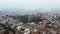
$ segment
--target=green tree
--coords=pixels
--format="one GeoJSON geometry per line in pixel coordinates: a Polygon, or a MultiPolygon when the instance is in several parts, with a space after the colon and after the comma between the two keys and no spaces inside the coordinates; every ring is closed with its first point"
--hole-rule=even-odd
{"type": "Polygon", "coordinates": [[[22,16],[18,16],[18,18],[20,22],[24,22],[24,23],[28,22],[28,16],[26,15],[22,16]]]}
{"type": "Polygon", "coordinates": [[[5,24],[1,23],[0,22],[0,26],[5,27],[3,28],[7,30],[3,33],[5,34],[9,34],[9,31],[13,32],[15,34],[16,30],[15,28],[11,28],[11,26],[6,22],[5,24]]]}
{"type": "Polygon", "coordinates": [[[39,17],[33,17],[32,19],[31,17],[31,22],[35,22],[37,23],[44,20],[39,17]]]}

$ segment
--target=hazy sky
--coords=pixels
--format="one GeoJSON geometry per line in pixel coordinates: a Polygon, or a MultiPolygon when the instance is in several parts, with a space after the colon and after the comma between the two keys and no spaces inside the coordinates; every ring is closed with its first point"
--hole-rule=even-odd
{"type": "Polygon", "coordinates": [[[60,9],[60,0],[0,0],[0,8],[20,8],[31,9],[35,9],[44,8],[48,9],[53,8],[53,9],[57,8],[60,9]]]}

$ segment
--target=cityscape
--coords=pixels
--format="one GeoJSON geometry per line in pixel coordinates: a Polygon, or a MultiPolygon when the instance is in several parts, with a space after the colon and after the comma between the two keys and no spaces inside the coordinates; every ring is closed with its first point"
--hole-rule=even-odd
{"type": "Polygon", "coordinates": [[[0,34],[60,34],[60,0],[0,0],[0,34]]]}
{"type": "Polygon", "coordinates": [[[60,15],[59,11],[55,12],[48,12],[40,13],[38,12],[30,14],[20,15],[16,14],[14,16],[11,12],[11,14],[0,14],[0,34],[60,34],[60,15]]]}

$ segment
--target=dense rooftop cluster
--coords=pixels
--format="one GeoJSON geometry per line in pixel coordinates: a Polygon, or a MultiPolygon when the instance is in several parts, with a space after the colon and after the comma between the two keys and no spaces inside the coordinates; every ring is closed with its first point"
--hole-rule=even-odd
{"type": "MultiPolygon", "coordinates": [[[[23,22],[25,20],[21,21],[21,19],[20,19],[21,17],[19,17],[19,19],[13,19],[12,17],[6,15],[0,15],[0,34],[60,34],[60,19],[59,18],[60,18],[60,16],[59,15],[57,16],[57,15],[45,15],[45,14],[44,15],[40,15],[40,17],[39,17],[39,15],[36,16],[36,15],[33,16],[33,15],[28,15],[28,18],[26,24],[25,22],[23,22]],[[35,19],[36,17],[39,17],[39,19],[40,19],[38,22],[35,22],[36,20],[38,20],[38,19],[35,19]],[[33,19],[34,18],[34,20],[32,22],[31,19],[33,19]],[[43,21],[40,21],[40,20],[43,19],[43,21]],[[34,17],[32,18],[32,17],[34,17]],[[40,19],[40,18],[42,18],[40,19]],[[20,20],[20,21],[19,20],[20,20]],[[34,21],[35,20],[35,21],[34,21]],[[21,21],[21,22],[20,21],[21,21]]],[[[23,17],[22,19],[25,19],[26,17],[25,15],[24,17],[22,16],[23,17]],[[25,18],[24,17],[25,17],[25,18]]]]}

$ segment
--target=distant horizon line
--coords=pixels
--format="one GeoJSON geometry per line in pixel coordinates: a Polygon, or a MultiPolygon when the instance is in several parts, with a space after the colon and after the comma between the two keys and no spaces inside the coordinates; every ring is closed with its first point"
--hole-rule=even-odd
{"type": "Polygon", "coordinates": [[[60,10],[59,8],[33,8],[35,9],[28,8],[30,9],[22,8],[0,8],[0,10],[16,10],[14,9],[19,10],[19,9],[22,10],[60,10]]]}

